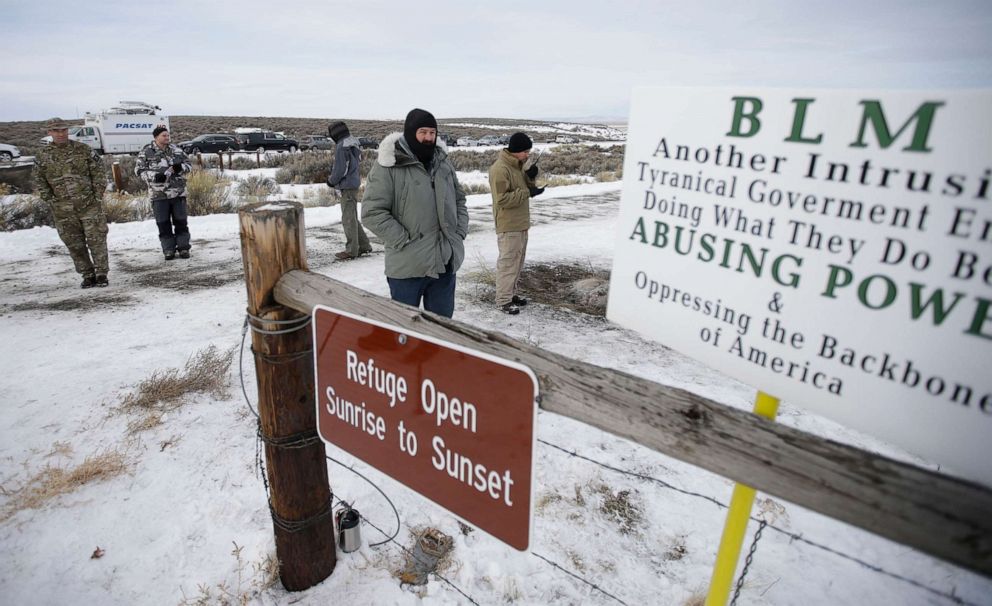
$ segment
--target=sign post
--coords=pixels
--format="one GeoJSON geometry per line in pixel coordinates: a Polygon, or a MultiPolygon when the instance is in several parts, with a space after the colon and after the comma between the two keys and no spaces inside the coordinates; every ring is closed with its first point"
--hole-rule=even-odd
{"type": "Polygon", "coordinates": [[[534,373],[521,365],[320,305],[313,312],[317,421],[318,433],[323,440],[355,456],[488,534],[521,551],[529,549],[532,523],[533,465],[538,385],[534,373]]]}
{"type": "MultiPolygon", "coordinates": [[[[723,606],[727,603],[740,554],[741,548],[748,524],[756,492],[754,488],[736,482],[728,510],[724,529],[718,551],[705,606],[723,606]]],[[[778,399],[759,391],[755,399],[754,413],[773,421],[777,413],[779,403],[778,399]]]]}

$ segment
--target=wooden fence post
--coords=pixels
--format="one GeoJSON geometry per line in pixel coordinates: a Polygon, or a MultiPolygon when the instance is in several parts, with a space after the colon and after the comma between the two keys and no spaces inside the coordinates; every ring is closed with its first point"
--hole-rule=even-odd
{"type": "Polygon", "coordinates": [[[114,161],[112,165],[112,176],[114,181],[115,187],[115,191],[118,193],[122,193],[124,186],[122,171],[119,162],[114,161]]]}
{"type": "Polygon", "coordinates": [[[223,152],[218,152],[219,164],[219,172],[223,173],[224,169],[224,161],[223,152]]]}
{"type": "Polygon", "coordinates": [[[337,564],[331,500],[324,446],[316,431],[312,332],[307,315],[276,303],[273,294],[274,286],[283,274],[294,269],[306,269],[303,206],[294,202],[270,202],[246,206],[239,211],[243,260],[248,299],[253,348],[258,388],[258,409],[262,438],[265,443],[266,469],[281,581],[288,591],[299,591],[311,587],[329,576],[337,564]]]}

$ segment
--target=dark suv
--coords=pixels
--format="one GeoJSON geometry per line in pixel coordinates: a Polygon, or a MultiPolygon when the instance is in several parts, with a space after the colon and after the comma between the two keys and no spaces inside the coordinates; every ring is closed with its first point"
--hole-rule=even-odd
{"type": "Polygon", "coordinates": [[[299,146],[301,150],[306,150],[310,149],[319,150],[330,150],[334,148],[334,142],[328,136],[320,135],[306,135],[301,138],[299,146]]]}
{"type": "Polygon", "coordinates": [[[299,149],[299,143],[294,139],[288,138],[281,134],[269,131],[262,131],[258,132],[240,133],[237,137],[240,144],[241,148],[247,151],[283,151],[294,152],[299,149]]]}
{"type": "Polygon", "coordinates": [[[379,146],[379,142],[374,139],[365,137],[359,137],[360,148],[365,149],[377,148],[379,146]]]}
{"type": "Polygon", "coordinates": [[[179,143],[178,145],[186,154],[207,153],[214,153],[231,150],[236,150],[240,148],[238,140],[233,135],[219,134],[205,134],[196,137],[192,140],[179,143]]]}

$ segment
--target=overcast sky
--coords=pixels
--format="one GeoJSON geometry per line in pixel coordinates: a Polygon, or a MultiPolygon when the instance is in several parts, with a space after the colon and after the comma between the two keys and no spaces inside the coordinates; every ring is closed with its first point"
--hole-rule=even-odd
{"type": "Polygon", "coordinates": [[[0,0],[0,21],[3,25],[3,57],[0,61],[0,120],[39,120],[55,115],[70,119],[127,100],[151,101],[169,114],[366,118],[400,118],[417,105],[441,118],[470,117],[569,118],[625,117],[633,85],[743,85],[844,88],[992,88],[992,1],[757,0],[608,2],[599,0],[473,2],[449,0],[423,2],[254,0],[157,2],[0,0]]]}

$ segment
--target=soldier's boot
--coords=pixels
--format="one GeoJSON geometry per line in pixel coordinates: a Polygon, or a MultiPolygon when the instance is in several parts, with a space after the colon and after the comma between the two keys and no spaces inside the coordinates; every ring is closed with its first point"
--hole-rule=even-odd
{"type": "Polygon", "coordinates": [[[95,285],[98,287],[105,287],[109,286],[109,282],[106,275],[97,275],[95,278],[95,285]]]}
{"type": "Polygon", "coordinates": [[[81,289],[86,289],[94,287],[96,284],[96,276],[84,276],[81,285],[81,289]]]}
{"type": "Polygon", "coordinates": [[[168,251],[163,253],[166,261],[170,261],[175,259],[176,253],[173,251],[168,251]]]}
{"type": "Polygon", "coordinates": [[[183,259],[189,259],[190,257],[190,253],[189,249],[178,250],[178,256],[183,259]]]}

